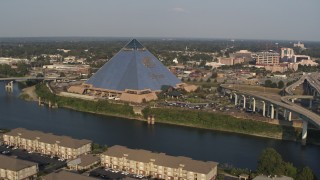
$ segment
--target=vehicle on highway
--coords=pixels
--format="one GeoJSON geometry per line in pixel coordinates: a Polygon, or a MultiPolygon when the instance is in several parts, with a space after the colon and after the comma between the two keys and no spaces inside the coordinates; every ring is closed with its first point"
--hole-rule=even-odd
{"type": "Polygon", "coordinates": [[[5,155],[7,155],[11,154],[11,151],[7,150],[8,151],[2,151],[1,153],[5,155]]]}

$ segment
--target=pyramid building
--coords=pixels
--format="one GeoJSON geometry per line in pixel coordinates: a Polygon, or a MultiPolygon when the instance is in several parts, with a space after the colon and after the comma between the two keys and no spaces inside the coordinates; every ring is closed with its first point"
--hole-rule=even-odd
{"type": "MultiPolygon", "coordinates": [[[[136,102],[140,103],[144,101],[148,101],[157,99],[156,93],[161,91],[162,86],[171,86],[177,88],[185,85],[173,74],[151,53],[139,42],[135,38],[127,44],[112,58],[105,64],[88,80],[84,84],[83,93],[96,96],[105,97],[109,99],[113,99],[132,102],[136,102]]],[[[71,89],[69,92],[74,90],[71,89]]]]}
{"type": "Polygon", "coordinates": [[[173,74],[151,53],[140,44],[137,40],[134,39],[130,42],[108,62],[101,67],[85,84],[91,84],[94,88],[111,89],[109,90],[125,91],[126,89],[137,90],[142,90],[149,89],[153,91],[161,90],[162,85],[169,85],[174,87],[181,82],[177,77],[173,74]]]}

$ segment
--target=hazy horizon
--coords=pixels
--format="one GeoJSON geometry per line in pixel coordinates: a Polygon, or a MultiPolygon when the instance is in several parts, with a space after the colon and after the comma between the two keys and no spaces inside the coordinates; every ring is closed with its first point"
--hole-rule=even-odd
{"type": "Polygon", "coordinates": [[[320,14],[317,8],[320,7],[320,1],[316,0],[310,0],[306,2],[297,0],[283,0],[279,1],[275,0],[262,1],[250,0],[235,0],[217,1],[205,0],[197,2],[190,0],[167,0],[159,1],[141,0],[137,1],[121,0],[111,0],[107,1],[99,0],[58,0],[54,1],[32,0],[25,1],[13,0],[2,2],[0,8],[0,21],[1,27],[0,34],[0,38],[57,37],[100,37],[121,38],[125,37],[150,38],[157,38],[210,39],[264,40],[311,41],[320,41],[320,33],[318,33],[320,26],[319,20],[320,14]]]}

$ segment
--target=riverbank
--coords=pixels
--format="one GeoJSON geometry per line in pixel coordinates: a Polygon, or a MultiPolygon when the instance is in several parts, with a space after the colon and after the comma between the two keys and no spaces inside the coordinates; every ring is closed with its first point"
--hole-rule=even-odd
{"type": "Polygon", "coordinates": [[[21,98],[28,101],[37,101],[38,99],[38,97],[36,93],[35,94],[35,89],[36,89],[35,85],[33,86],[27,87],[22,89],[21,94],[18,96],[21,98]]]}
{"type": "MultiPolygon", "coordinates": [[[[143,111],[144,116],[135,115],[132,107],[127,104],[115,104],[104,101],[91,101],[73,98],[63,97],[52,94],[44,84],[38,85],[34,88],[35,93],[43,99],[52,103],[57,103],[59,107],[63,107],[83,112],[108,116],[112,116],[137,120],[146,121],[146,116],[151,115],[155,115],[156,119],[156,123],[161,123],[182,126],[212,130],[235,133],[268,138],[285,140],[296,141],[300,141],[301,133],[301,129],[287,126],[282,126],[271,124],[264,122],[247,119],[238,118],[228,115],[218,113],[197,111],[195,110],[173,109],[167,108],[145,108],[143,111]]],[[[319,142],[312,142],[313,144],[317,144],[319,142]]]]}

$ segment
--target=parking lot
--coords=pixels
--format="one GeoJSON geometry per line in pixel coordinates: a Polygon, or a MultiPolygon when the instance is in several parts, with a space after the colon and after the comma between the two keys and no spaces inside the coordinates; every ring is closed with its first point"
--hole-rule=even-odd
{"type": "Polygon", "coordinates": [[[139,175],[130,174],[126,172],[113,170],[111,169],[106,169],[102,167],[98,167],[100,168],[95,169],[90,172],[90,176],[105,179],[126,179],[124,178],[133,179],[151,179],[146,177],[139,175]]]}
{"type": "Polygon", "coordinates": [[[51,158],[50,156],[42,155],[38,153],[30,153],[24,150],[20,149],[16,149],[13,147],[8,148],[7,146],[3,145],[0,146],[0,151],[2,155],[13,156],[17,157],[19,159],[25,160],[33,162],[38,163],[39,171],[42,172],[49,173],[57,169],[59,169],[66,166],[66,161],[59,161],[58,158],[54,157],[51,158]],[[5,153],[2,152],[6,151],[5,152],[5,153]]]}

